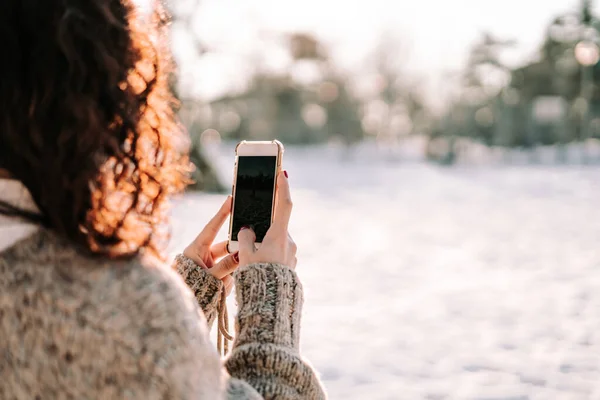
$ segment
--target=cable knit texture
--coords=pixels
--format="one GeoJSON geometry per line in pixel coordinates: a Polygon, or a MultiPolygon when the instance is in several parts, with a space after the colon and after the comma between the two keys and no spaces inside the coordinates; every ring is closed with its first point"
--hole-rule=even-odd
{"type": "Polygon", "coordinates": [[[254,264],[240,269],[235,273],[237,298],[239,307],[236,323],[236,337],[234,343],[234,349],[226,361],[226,367],[231,375],[248,383],[252,386],[258,388],[265,399],[324,399],[325,395],[314,372],[307,362],[302,360],[299,353],[299,343],[300,317],[303,298],[301,285],[294,271],[287,267],[275,264],[254,264]],[[248,368],[247,364],[260,365],[262,368],[248,368]]]}
{"type": "Polygon", "coordinates": [[[240,311],[236,323],[236,343],[226,363],[229,374],[225,371],[214,346],[209,339],[207,323],[201,308],[213,319],[222,283],[184,257],[178,257],[172,269],[138,261],[110,261],[86,256],[66,241],[45,230],[41,230],[0,253],[0,399],[229,399],[233,400],[276,399],[323,399],[325,395],[315,374],[298,354],[298,327],[302,293],[296,276],[289,268],[275,265],[252,265],[236,273],[237,294],[240,311]]]}
{"type": "Polygon", "coordinates": [[[217,308],[221,298],[222,289],[223,285],[222,281],[209,274],[192,260],[180,254],[175,258],[174,268],[182,277],[195,296],[199,305],[203,311],[208,324],[210,328],[217,316],[217,308]]]}

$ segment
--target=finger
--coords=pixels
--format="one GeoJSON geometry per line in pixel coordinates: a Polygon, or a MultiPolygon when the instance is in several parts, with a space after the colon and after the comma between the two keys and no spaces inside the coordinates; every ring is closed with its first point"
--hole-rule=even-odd
{"type": "Polygon", "coordinates": [[[223,257],[229,254],[228,247],[228,241],[225,241],[212,245],[210,250],[212,258],[215,260],[219,258],[223,257]]]}
{"type": "Polygon", "coordinates": [[[232,288],[233,290],[234,281],[233,277],[230,275],[226,275],[222,280],[224,284],[227,297],[230,293],[231,295],[232,288]]]}
{"type": "Polygon", "coordinates": [[[278,176],[276,210],[275,208],[274,226],[281,232],[286,231],[288,227],[293,205],[290,190],[288,178],[286,177],[285,172],[280,172],[278,176]]]}
{"type": "Polygon", "coordinates": [[[218,279],[222,279],[226,276],[229,275],[235,271],[239,265],[239,257],[237,253],[234,253],[224,258],[212,268],[208,270],[214,277],[218,279]]]}
{"type": "Polygon", "coordinates": [[[243,258],[247,258],[250,254],[254,253],[255,249],[254,242],[256,238],[254,231],[250,228],[242,228],[238,234],[239,250],[240,254],[243,258]]]}
{"type": "Polygon", "coordinates": [[[230,214],[232,205],[232,197],[229,195],[217,213],[209,222],[202,231],[197,238],[195,242],[198,245],[204,245],[212,243],[223,225],[230,214]]]}

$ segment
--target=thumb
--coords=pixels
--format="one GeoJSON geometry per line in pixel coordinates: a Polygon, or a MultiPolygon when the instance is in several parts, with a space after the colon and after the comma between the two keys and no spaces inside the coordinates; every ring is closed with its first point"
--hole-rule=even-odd
{"type": "Polygon", "coordinates": [[[242,227],[238,234],[239,250],[240,254],[243,259],[247,259],[255,251],[254,242],[256,238],[255,234],[252,228],[246,227],[242,227]]]}
{"type": "Polygon", "coordinates": [[[235,271],[239,265],[239,257],[238,253],[234,253],[229,255],[221,260],[214,266],[208,270],[214,277],[218,279],[222,279],[235,271]]]}

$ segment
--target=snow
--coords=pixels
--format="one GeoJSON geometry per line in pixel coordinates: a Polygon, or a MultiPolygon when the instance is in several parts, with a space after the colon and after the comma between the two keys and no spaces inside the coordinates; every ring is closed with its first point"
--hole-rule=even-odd
{"type": "MultiPolygon", "coordinates": [[[[342,157],[338,148],[290,148],[285,154],[285,167],[289,171],[295,205],[290,230],[299,247],[297,269],[306,291],[302,335],[302,353],[319,371],[331,399],[471,399],[476,400],[567,399],[600,399],[600,249],[600,166],[511,166],[485,165],[444,168],[417,162],[392,162],[370,151],[358,152],[354,159],[342,157]]],[[[174,252],[181,250],[200,230],[225,198],[219,195],[190,194],[178,203],[174,213],[174,252]]],[[[232,145],[213,152],[225,178],[231,179],[232,145]]]]}

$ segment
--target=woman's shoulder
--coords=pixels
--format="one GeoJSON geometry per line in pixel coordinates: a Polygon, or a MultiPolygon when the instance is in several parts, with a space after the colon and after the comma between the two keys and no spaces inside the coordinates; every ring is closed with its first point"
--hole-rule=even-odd
{"type": "Polygon", "coordinates": [[[50,310],[37,310],[42,312],[51,310],[67,312],[85,309],[90,318],[102,318],[106,315],[126,315],[131,324],[144,324],[147,319],[168,317],[173,320],[192,317],[204,319],[193,295],[174,270],[156,261],[139,259],[115,260],[91,256],[65,240],[46,230],[40,230],[33,235],[0,253],[0,291],[16,300],[21,297],[34,296],[44,296],[44,302],[39,302],[39,306],[46,304],[50,310]],[[64,311],[62,305],[68,305],[64,311]]]}
{"type": "MultiPolygon", "coordinates": [[[[44,371],[64,368],[92,368],[87,372],[100,376],[110,370],[118,369],[111,379],[116,382],[115,390],[135,387],[134,392],[148,390],[158,382],[182,382],[183,387],[191,387],[197,384],[189,381],[174,365],[202,365],[208,369],[206,388],[219,388],[207,382],[219,378],[220,365],[216,352],[210,341],[204,317],[191,293],[176,273],[166,266],[137,259],[114,261],[89,256],[63,240],[46,231],[41,231],[0,253],[0,312],[12,322],[5,333],[8,337],[9,349],[27,349],[23,354],[16,352],[12,358],[16,369],[21,361],[35,370],[33,376],[42,376],[44,371]],[[42,357],[33,357],[32,354],[47,354],[42,357]],[[125,377],[123,383],[118,380],[121,375],[125,377]]],[[[55,389],[55,378],[49,377],[47,381],[35,383],[51,390],[55,389]]],[[[85,386],[69,380],[72,390],[83,395],[85,386]]],[[[167,391],[166,387],[151,389],[157,392],[167,391]]],[[[112,397],[121,397],[116,391],[112,397]]]]}
{"type": "Polygon", "coordinates": [[[88,255],[68,240],[45,229],[40,229],[30,236],[17,242],[13,245],[0,253],[0,272],[6,281],[12,278],[25,277],[32,283],[38,277],[48,284],[59,286],[63,281],[69,285],[78,284],[80,279],[82,284],[89,280],[99,283],[98,279],[105,275],[107,279],[115,279],[122,278],[133,272],[144,270],[142,263],[135,259],[127,260],[112,260],[88,255]]]}

